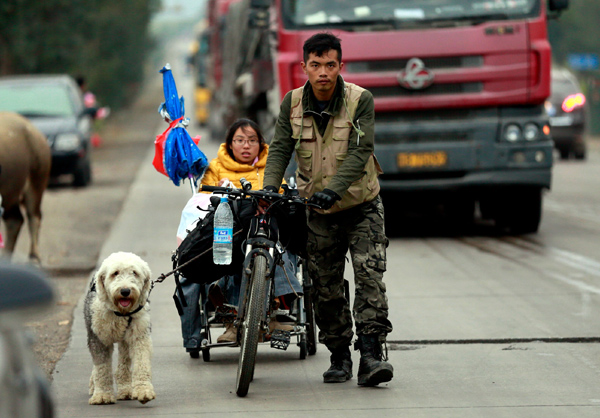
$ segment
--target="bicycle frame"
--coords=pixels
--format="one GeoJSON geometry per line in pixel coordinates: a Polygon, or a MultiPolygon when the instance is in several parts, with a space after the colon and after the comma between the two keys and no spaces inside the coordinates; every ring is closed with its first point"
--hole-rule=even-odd
{"type": "MultiPolygon", "coordinates": [[[[238,309],[238,317],[236,321],[238,328],[244,317],[249,296],[250,296],[248,291],[251,277],[254,258],[258,255],[265,257],[267,261],[267,269],[265,274],[268,279],[266,299],[270,293],[270,287],[272,283],[274,270],[281,253],[277,254],[275,252],[277,244],[269,238],[268,230],[264,227],[270,227],[270,214],[262,213],[255,216],[259,225],[257,230],[252,237],[248,237],[246,243],[246,248],[241,287],[240,292],[240,305],[238,309]]],[[[265,321],[268,311],[265,308],[265,321]]]]}
{"type": "MultiPolygon", "coordinates": [[[[288,191],[283,195],[271,192],[251,190],[251,184],[244,179],[240,180],[243,190],[203,185],[202,190],[227,195],[232,199],[250,197],[258,212],[253,217],[246,241],[245,255],[240,293],[240,302],[235,323],[238,330],[238,339],[241,348],[236,385],[236,394],[241,397],[246,396],[253,377],[257,347],[261,331],[266,335],[267,326],[272,310],[272,305],[266,306],[267,301],[271,302],[275,268],[285,250],[279,243],[278,230],[274,237],[271,227],[273,216],[270,210],[279,204],[290,203],[300,203],[306,206],[316,206],[308,203],[307,199],[292,194],[288,191]],[[269,203],[268,207],[259,210],[259,198],[269,203]]],[[[270,336],[273,348],[287,348],[290,341],[290,331],[277,330],[270,336]]],[[[302,335],[304,341],[301,347],[301,358],[305,358],[307,352],[312,355],[316,350],[316,341],[314,351],[307,350],[306,333],[306,316],[304,312],[303,300],[300,300],[301,324],[303,329],[294,335],[302,335]]],[[[310,325],[314,331],[314,323],[310,325]]]]}

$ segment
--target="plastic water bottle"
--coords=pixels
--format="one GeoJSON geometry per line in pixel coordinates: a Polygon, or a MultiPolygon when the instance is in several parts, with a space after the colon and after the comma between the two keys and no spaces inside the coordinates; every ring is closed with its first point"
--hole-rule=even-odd
{"type": "Polygon", "coordinates": [[[213,263],[221,265],[230,265],[232,260],[233,236],[233,216],[227,197],[222,197],[220,203],[215,211],[214,222],[213,253],[213,263]]]}

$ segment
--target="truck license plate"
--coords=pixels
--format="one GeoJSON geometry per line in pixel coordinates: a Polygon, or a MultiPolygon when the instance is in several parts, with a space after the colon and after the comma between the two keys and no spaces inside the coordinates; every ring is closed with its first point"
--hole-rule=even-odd
{"type": "Polygon", "coordinates": [[[435,167],[441,167],[446,165],[448,161],[447,153],[443,151],[437,151],[433,152],[426,152],[404,153],[399,153],[397,156],[397,164],[399,168],[412,168],[435,167]]]}

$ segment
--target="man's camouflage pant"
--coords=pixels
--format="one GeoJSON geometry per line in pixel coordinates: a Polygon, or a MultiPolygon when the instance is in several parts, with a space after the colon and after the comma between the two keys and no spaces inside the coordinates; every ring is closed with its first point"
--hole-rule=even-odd
{"type": "Polygon", "coordinates": [[[383,275],[386,269],[386,249],[388,242],[384,227],[384,210],[380,196],[373,200],[340,212],[323,215],[310,210],[308,214],[308,273],[312,279],[316,321],[320,331],[319,340],[332,351],[350,346],[353,336],[353,327],[349,304],[345,294],[344,273],[346,253],[350,250],[351,260],[354,272],[355,292],[353,311],[357,334],[375,334],[383,338],[393,329],[388,317],[388,305],[383,275]]]}

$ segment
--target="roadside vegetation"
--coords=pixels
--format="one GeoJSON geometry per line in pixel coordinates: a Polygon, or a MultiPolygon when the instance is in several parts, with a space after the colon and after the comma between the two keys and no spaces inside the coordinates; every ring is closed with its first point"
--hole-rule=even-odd
{"type": "MultiPolygon", "coordinates": [[[[0,0],[0,75],[42,73],[65,73],[86,78],[90,90],[95,92],[100,102],[116,109],[132,101],[142,83],[145,65],[152,51],[167,38],[172,39],[185,27],[191,28],[195,22],[192,16],[185,22],[165,22],[152,26],[152,17],[161,10],[162,0],[0,0]]],[[[600,3],[596,0],[571,0],[569,9],[549,24],[549,38],[553,48],[553,58],[558,64],[566,65],[569,53],[597,53],[600,49],[600,26],[596,21],[600,13],[600,3]]],[[[588,79],[584,84],[590,89],[600,88],[600,71],[596,70],[578,74],[580,78],[588,79]]]]}
{"type": "Polygon", "coordinates": [[[142,82],[146,57],[155,44],[148,30],[151,18],[160,8],[161,0],[1,0],[0,5],[0,75],[43,73],[67,73],[75,77],[84,76],[91,91],[95,92],[100,102],[114,108],[121,107],[133,99],[142,82]]]}

